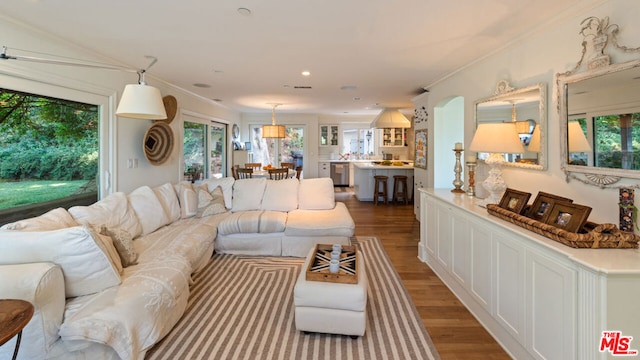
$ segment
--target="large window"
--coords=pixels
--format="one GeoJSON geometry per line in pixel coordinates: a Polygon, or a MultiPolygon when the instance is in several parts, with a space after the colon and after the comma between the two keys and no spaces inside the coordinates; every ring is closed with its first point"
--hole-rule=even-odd
{"type": "Polygon", "coordinates": [[[227,137],[227,125],[213,121],[187,116],[184,121],[183,162],[183,180],[195,182],[207,178],[220,178],[226,175],[226,158],[227,147],[225,146],[227,137]]]}
{"type": "Polygon", "coordinates": [[[375,154],[375,137],[376,129],[362,129],[348,128],[344,125],[342,148],[341,154],[350,154],[351,159],[368,159],[369,156],[375,154]]]}
{"type": "Polygon", "coordinates": [[[98,195],[99,141],[99,107],[95,105],[0,88],[0,223],[39,214],[56,207],[67,207],[73,204],[89,204],[97,201],[98,195]]]}

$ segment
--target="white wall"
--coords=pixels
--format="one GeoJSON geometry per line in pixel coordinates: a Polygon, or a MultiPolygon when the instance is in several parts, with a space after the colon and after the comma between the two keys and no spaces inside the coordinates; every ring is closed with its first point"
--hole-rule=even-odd
{"type": "MultiPolygon", "coordinates": [[[[573,180],[569,182],[565,181],[565,175],[560,167],[560,149],[559,126],[555,82],[555,74],[572,69],[580,58],[582,38],[580,34],[582,20],[590,16],[602,18],[608,16],[611,22],[620,25],[619,39],[621,44],[631,47],[640,46],[640,25],[637,21],[637,15],[640,11],[640,0],[584,1],[570,14],[566,13],[559,15],[527,37],[513,43],[501,51],[464,69],[429,88],[429,113],[433,115],[435,106],[444,100],[456,96],[463,96],[465,103],[465,112],[464,142],[466,147],[470,142],[475,128],[473,104],[475,100],[488,97],[493,94],[497,81],[507,79],[515,89],[545,82],[548,88],[547,111],[548,122],[547,145],[547,169],[543,171],[509,168],[504,169],[504,177],[508,186],[535,194],[540,190],[557,194],[571,198],[577,203],[588,205],[593,208],[589,220],[597,222],[607,222],[618,224],[618,189],[602,189],[573,180]]],[[[433,128],[432,121],[428,124],[431,133],[433,128]]],[[[613,62],[619,62],[621,58],[614,58],[613,62]]],[[[638,181],[628,181],[636,185],[638,181]]],[[[430,133],[430,139],[435,137],[430,133]]],[[[427,172],[427,176],[434,175],[427,172]]]]}
{"type": "MultiPolygon", "coordinates": [[[[435,105],[433,114],[434,134],[438,134],[433,138],[434,156],[433,166],[434,182],[434,187],[437,188],[453,187],[452,183],[455,178],[454,168],[455,166],[455,154],[453,150],[456,142],[464,142],[464,132],[463,132],[465,120],[464,113],[464,99],[461,97],[445,100],[443,103],[435,105]]],[[[460,158],[464,170],[464,152],[460,158]]]]}
{"type": "MultiPolygon", "coordinates": [[[[157,185],[167,182],[176,182],[181,178],[179,168],[179,159],[182,152],[181,137],[182,130],[181,113],[188,112],[227,123],[239,122],[239,114],[212,101],[192,94],[153,77],[153,67],[146,76],[147,83],[160,89],[163,95],[174,95],[178,100],[178,113],[171,123],[175,139],[173,151],[169,160],[160,166],[153,166],[145,159],[142,144],[143,138],[152,121],[115,117],[115,111],[120,95],[126,84],[138,82],[137,75],[125,72],[83,68],[15,61],[0,61],[0,75],[31,80],[34,85],[30,92],[38,93],[47,83],[67,88],[77,89],[83,92],[91,92],[106,99],[107,108],[106,116],[108,136],[106,142],[101,144],[106,149],[110,162],[107,169],[111,186],[103,191],[102,195],[117,191],[129,192],[141,185],[157,185]],[[131,169],[127,168],[127,159],[138,159],[139,168],[131,169]]],[[[0,34],[2,34],[2,45],[8,46],[10,56],[13,49],[21,49],[60,56],[112,64],[117,64],[116,59],[108,59],[86,51],[67,42],[0,16],[0,34]]],[[[135,68],[148,66],[148,59],[141,58],[139,64],[131,64],[135,68]]],[[[102,186],[106,185],[108,181],[102,181],[102,186]]]]}

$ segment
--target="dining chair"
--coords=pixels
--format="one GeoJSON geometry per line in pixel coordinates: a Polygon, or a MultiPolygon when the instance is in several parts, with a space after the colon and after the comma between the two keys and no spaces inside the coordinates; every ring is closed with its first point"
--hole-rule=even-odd
{"type": "Polygon", "coordinates": [[[251,168],[239,168],[238,170],[237,168],[238,179],[245,179],[252,178],[253,173],[253,169],[251,168]]]}
{"type": "Polygon", "coordinates": [[[260,163],[245,163],[245,168],[252,169],[257,171],[261,170],[262,164],[260,163]]]}
{"type": "Polygon", "coordinates": [[[280,164],[282,168],[295,169],[295,167],[294,163],[288,162],[281,162],[280,164]]]}
{"type": "Polygon", "coordinates": [[[270,179],[275,180],[280,180],[287,179],[289,173],[289,169],[287,168],[278,168],[274,169],[269,169],[268,171],[270,179]]]}
{"type": "Polygon", "coordinates": [[[295,168],[296,174],[295,176],[299,181],[300,177],[302,170],[302,166],[298,166],[295,168]]]}
{"type": "Polygon", "coordinates": [[[233,178],[237,180],[239,177],[238,178],[238,173],[239,165],[235,165],[233,166],[232,166],[231,170],[233,178]]]}

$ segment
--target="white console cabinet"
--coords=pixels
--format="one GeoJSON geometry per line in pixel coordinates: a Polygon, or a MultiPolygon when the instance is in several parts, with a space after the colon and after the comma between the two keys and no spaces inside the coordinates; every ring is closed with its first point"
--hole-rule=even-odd
{"type": "Polygon", "coordinates": [[[614,358],[610,352],[599,350],[602,331],[621,331],[623,336],[633,336],[629,349],[640,350],[640,312],[637,305],[640,300],[640,251],[633,249],[574,249],[490,215],[485,209],[475,204],[475,199],[464,194],[453,194],[448,190],[420,189],[420,230],[419,258],[428,265],[465,305],[511,356],[517,359],[603,359],[614,358]]]}

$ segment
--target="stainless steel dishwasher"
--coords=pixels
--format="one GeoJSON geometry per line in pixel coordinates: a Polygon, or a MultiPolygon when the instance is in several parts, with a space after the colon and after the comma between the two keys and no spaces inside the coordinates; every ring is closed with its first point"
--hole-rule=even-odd
{"type": "Polygon", "coordinates": [[[333,180],[334,186],[347,187],[349,186],[349,162],[330,162],[330,176],[333,180]]]}

